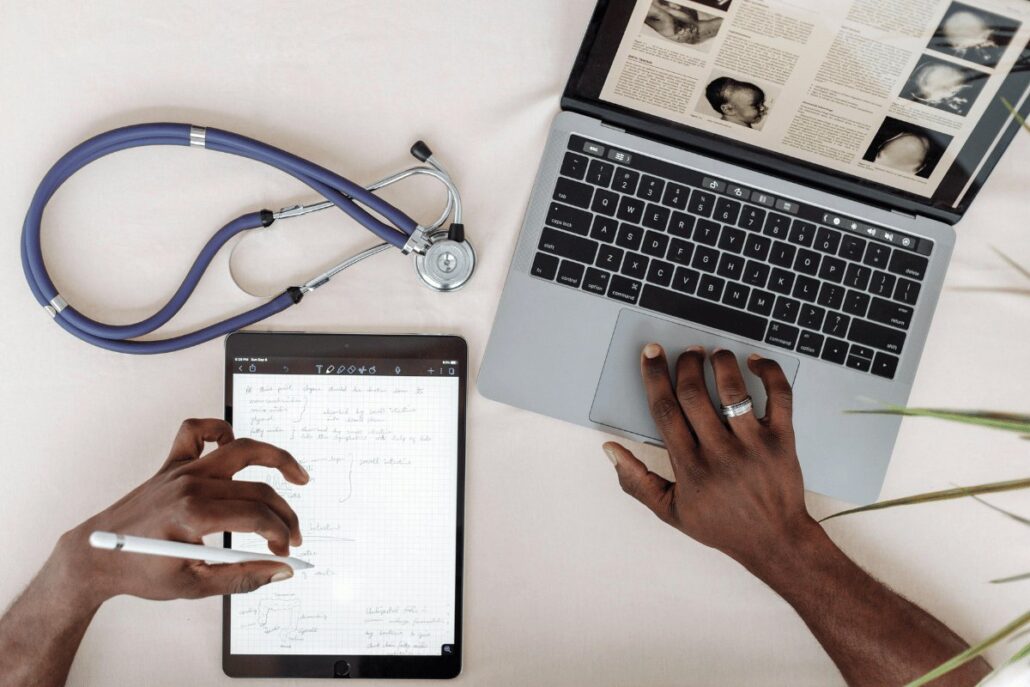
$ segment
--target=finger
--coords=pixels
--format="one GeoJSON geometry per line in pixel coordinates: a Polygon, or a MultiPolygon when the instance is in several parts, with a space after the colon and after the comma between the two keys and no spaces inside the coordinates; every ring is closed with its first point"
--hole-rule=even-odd
{"type": "Polygon", "coordinates": [[[664,522],[671,523],[674,518],[674,484],[652,472],[626,448],[615,442],[608,442],[603,445],[603,449],[615,466],[622,490],[642,503],[664,522]]]}
{"type": "Polygon", "coordinates": [[[272,445],[247,438],[232,441],[195,462],[192,470],[197,474],[228,479],[244,468],[253,465],[275,468],[289,481],[295,484],[306,484],[310,476],[289,452],[272,445]]]}
{"type": "Polygon", "coordinates": [[[712,404],[704,377],[704,349],[698,345],[687,349],[678,359],[676,370],[676,395],[682,408],[696,435],[700,444],[722,442],[729,436],[728,431],[712,404]]]}
{"type": "Polygon", "coordinates": [[[214,499],[204,501],[190,512],[188,516],[192,522],[196,534],[202,536],[216,532],[256,533],[267,541],[269,550],[276,555],[285,556],[289,554],[290,531],[287,525],[273,510],[263,503],[247,500],[214,499]]]}
{"type": "Polygon", "coordinates": [[[767,399],[765,417],[763,421],[772,429],[778,433],[786,435],[793,433],[792,422],[792,389],[780,365],[774,360],[752,354],[748,359],[749,369],[761,379],[766,391],[767,399]]]}
{"type": "Polygon", "coordinates": [[[291,545],[299,546],[303,543],[297,514],[281,495],[268,484],[261,482],[255,482],[240,480],[212,479],[204,479],[197,493],[208,499],[248,500],[262,503],[271,509],[289,528],[291,545]]]}
{"type": "Polygon", "coordinates": [[[643,349],[641,357],[641,372],[651,415],[672,459],[673,469],[677,470],[681,462],[689,463],[694,461],[696,445],[691,435],[679,403],[674,394],[670,378],[667,359],[661,347],[655,343],[649,343],[643,349]]]}
{"type": "Polygon", "coordinates": [[[197,598],[218,595],[245,593],[255,590],[267,584],[288,579],[294,575],[291,567],[280,563],[266,562],[255,562],[209,565],[197,562],[187,568],[189,577],[183,595],[188,598],[197,598]]]}
{"type": "MultiPolygon", "coordinates": [[[[717,391],[721,403],[727,406],[746,401],[749,397],[743,377],[735,355],[731,351],[720,349],[712,353],[711,359],[717,391]]],[[[759,425],[753,411],[736,417],[727,418],[728,425],[736,433],[748,433],[757,430],[759,425]]]]}
{"type": "Polygon", "coordinates": [[[189,461],[199,458],[206,442],[217,442],[219,446],[226,444],[234,439],[232,428],[226,421],[215,419],[187,419],[182,423],[172,444],[165,466],[174,463],[189,461]]]}

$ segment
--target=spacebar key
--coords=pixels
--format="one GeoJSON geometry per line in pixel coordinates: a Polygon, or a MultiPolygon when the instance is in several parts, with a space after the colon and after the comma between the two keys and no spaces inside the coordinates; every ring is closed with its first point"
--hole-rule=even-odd
{"type": "Polygon", "coordinates": [[[763,341],[767,321],[763,318],[741,311],[725,307],[721,305],[650,285],[646,285],[639,303],[642,307],[704,326],[720,330],[754,340],[763,341]]]}

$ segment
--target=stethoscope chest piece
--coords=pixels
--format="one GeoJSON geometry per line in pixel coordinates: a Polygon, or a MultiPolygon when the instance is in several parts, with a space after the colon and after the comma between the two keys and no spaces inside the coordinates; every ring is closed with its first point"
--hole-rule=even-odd
{"type": "Polygon", "coordinates": [[[475,253],[468,241],[456,241],[449,239],[441,239],[432,242],[424,254],[415,254],[415,269],[419,276],[427,286],[439,291],[453,291],[463,286],[473,274],[475,266],[475,253]]]}

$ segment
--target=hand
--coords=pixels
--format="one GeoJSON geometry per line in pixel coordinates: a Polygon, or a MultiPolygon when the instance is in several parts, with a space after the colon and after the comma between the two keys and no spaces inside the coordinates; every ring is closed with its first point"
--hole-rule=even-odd
{"type": "Polygon", "coordinates": [[[50,564],[65,572],[60,577],[69,581],[79,595],[88,594],[92,607],[119,593],[153,599],[191,598],[251,591],[270,582],[293,576],[291,567],[279,563],[261,562],[209,565],[199,561],[92,549],[87,541],[91,532],[96,530],[201,544],[205,534],[225,531],[258,533],[268,541],[268,547],[275,555],[288,555],[290,545],[300,545],[301,537],[297,515],[277,492],[265,483],[232,480],[233,475],[250,464],[276,468],[290,483],[305,484],[310,477],[289,452],[249,439],[235,440],[229,423],[218,420],[188,420],[182,424],[166,461],[155,475],[113,505],[62,536],[50,564]],[[201,458],[205,442],[215,442],[219,447],[201,458]]]}
{"type": "MultiPolygon", "coordinates": [[[[724,421],[711,402],[703,374],[704,351],[700,346],[686,350],[677,361],[675,386],[670,380],[666,356],[658,344],[649,344],[642,350],[641,369],[651,413],[668,450],[676,482],[670,482],[650,470],[627,449],[611,441],[603,446],[615,465],[622,488],[653,511],[659,518],[703,544],[718,549],[754,570],[773,552],[783,552],[819,528],[806,510],[801,473],[794,444],[791,388],[780,366],[774,361],[753,355],[747,360],[750,371],[761,378],[768,396],[765,418],[758,419],[753,412],[724,421]]],[[[744,400],[748,393],[734,354],[718,349],[710,356],[720,400],[725,406],[744,400]]]]}

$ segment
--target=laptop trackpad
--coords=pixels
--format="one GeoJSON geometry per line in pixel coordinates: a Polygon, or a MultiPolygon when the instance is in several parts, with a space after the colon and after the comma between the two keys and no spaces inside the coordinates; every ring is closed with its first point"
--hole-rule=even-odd
{"type": "MultiPolygon", "coordinates": [[[[641,350],[647,343],[656,342],[662,345],[668,358],[671,374],[675,375],[675,364],[679,355],[690,346],[701,345],[710,353],[713,348],[720,347],[732,351],[740,362],[745,383],[759,417],[764,416],[766,396],[760,380],[744,367],[747,356],[753,352],[778,361],[792,386],[800,363],[792,356],[757,344],[751,345],[701,330],[627,309],[620,312],[594,398],[589,417],[594,422],[661,441],[649,412],[639,366],[641,350]]],[[[706,383],[715,404],[719,405],[710,363],[706,360],[705,365],[706,383]]]]}

